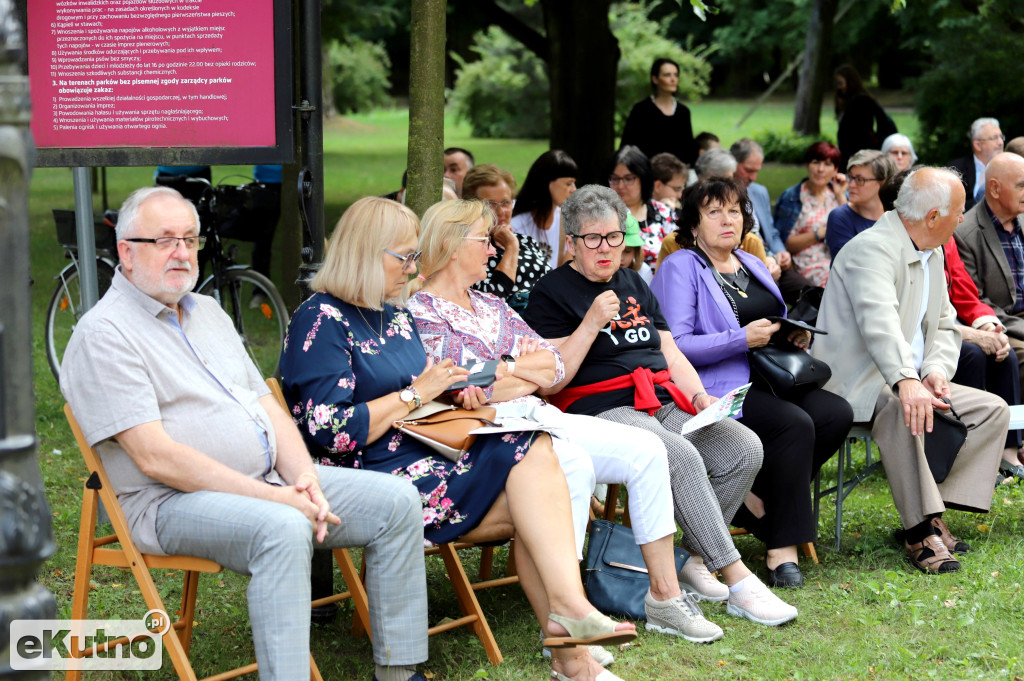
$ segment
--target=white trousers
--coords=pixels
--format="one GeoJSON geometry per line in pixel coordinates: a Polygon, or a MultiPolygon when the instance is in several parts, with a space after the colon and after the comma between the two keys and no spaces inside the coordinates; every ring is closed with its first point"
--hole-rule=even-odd
{"type": "Polygon", "coordinates": [[[583,541],[589,517],[590,500],[595,483],[624,484],[628,491],[628,507],[636,544],[643,545],[673,534],[676,528],[673,513],[672,493],[665,446],[656,434],[642,429],[584,415],[567,414],[546,403],[535,407],[534,417],[547,427],[553,427],[553,444],[569,486],[578,558],[582,558],[583,541]]]}

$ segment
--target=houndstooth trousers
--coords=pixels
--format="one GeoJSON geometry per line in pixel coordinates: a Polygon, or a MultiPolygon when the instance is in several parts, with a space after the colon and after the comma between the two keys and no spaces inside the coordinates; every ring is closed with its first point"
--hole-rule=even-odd
{"type": "Polygon", "coordinates": [[[762,463],[763,449],[760,440],[751,430],[731,419],[726,419],[684,435],[679,434],[683,426],[693,416],[670,403],[651,415],[630,407],[620,407],[598,414],[599,418],[651,431],[660,437],[666,448],[676,521],[684,531],[686,545],[690,550],[703,558],[711,572],[741,560],[729,533],[726,519],[732,519],[750,489],[762,463]]]}

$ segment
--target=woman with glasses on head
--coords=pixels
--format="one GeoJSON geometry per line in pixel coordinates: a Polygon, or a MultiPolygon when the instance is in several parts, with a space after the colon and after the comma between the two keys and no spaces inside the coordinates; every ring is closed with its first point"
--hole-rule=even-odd
{"type": "Polygon", "coordinates": [[[656,434],[666,447],[675,518],[684,531],[684,542],[691,556],[678,576],[683,587],[707,600],[728,601],[727,613],[773,627],[796,618],[797,610],[772,594],[743,563],[725,524],[733,517],[749,491],[762,460],[762,445],[755,434],[730,418],[682,435],[681,430],[696,414],[718,401],[708,394],[693,366],[676,346],[656,298],[635,271],[619,267],[626,233],[627,208],[618,196],[607,188],[591,184],[580,189],[563,206],[568,251],[574,260],[546,275],[535,287],[523,320],[560,350],[566,374],[557,384],[540,392],[550,396],[551,403],[570,414],[584,414],[643,429],[656,434]],[[724,585],[709,573],[720,570],[724,585]]]}
{"type": "MultiPolygon", "coordinates": [[[[683,248],[665,258],[650,285],[667,319],[676,346],[692,362],[708,393],[719,397],[739,386],[752,382],[737,421],[757,433],[764,447],[764,460],[749,494],[730,521],[749,530],[767,546],[768,585],[779,587],[801,587],[804,579],[798,565],[797,544],[815,541],[816,531],[809,485],[819,467],[837,451],[852,422],[852,409],[843,398],[817,388],[786,399],[778,398],[751,370],[747,351],[764,346],[780,331],[780,324],[769,317],[786,317],[786,303],[768,270],[759,259],[738,249],[743,235],[754,225],[746,190],[737,180],[717,178],[694,186],[687,194],[680,215],[681,223],[675,237],[683,248]]],[[[784,342],[806,349],[810,334],[806,330],[788,333],[784,342]]]]}
{"type": "Polygon", "coordinates": [[[515,233],[528,236],[543,244],[548,253],[547,257],[549,269],[556,268],[563,260],[563,232],[560,225],[560,205],[576,190],[577,165],[569,155],[560,150],[549,150],[537,158],[531,166],[512,210],[511,227],[515,233]]]}
{"type": "MultiPolygon", "coordinates": [[[[568,676],[591,678],[604,671],[585,650],[588,643],[612,644],[636,639],[635,626],[605,618],[586,600],[576,560],[568,489],[548,434],[532,431],[479,436],[457,463],[449,460],[419,441],[405,436],[392,425],[421,404],[436,398],[469,374],[448,359],[435,363],[427,357],[409,311],[397,306],[420,254],[417,250],[418,219],[408,208],[387,199],[370,197],[355,202],[343,215],[329,241],[323,265],[310,284],[316,292],[293,314],[281,363],[284,392],[310,453],[323,464],[364,468],[398,475],[417,487],[423,506],[424,538],[428,544],[504,539],[514,530],[517,565],[522,586],[531,601],[561,670],[568,676]]],[[[466,238],[480,254],[491,249],[486,219],[480,218],[466,238]]],[[[467,406],[477,399],[475,390],[457,391],[455,400],[467,406]]],[[[482,258],[476,257],[477,267],[482,273],[482,258]]]]}
{"type": "Polygon", "coordinates": [[[513,211],[516,182],[511,173],[492,164],[483,164],[470,169],[463,180],[463,198],[467,200],[479,200],[487,205],[495,216],[495,225],[492,231],[492,242],[496,252],[489,257],[486,278],[474,284],[474,289],[498,296],[517,309],[524,307],[528,291],[538,279],[550,269],[548,254],[550,248],[530,236],[515,233],[510,224],[513,211]]]}
{"type": "Polygon", "coordinates": [[[854,236],[875,224],[885,211],[879,195],[880,188],[887,180],[898,172],[896,164],[891,156],[881,151],[873,150],[861,150],[850,158],[847,174],[848,182],[848,203],[830,212],[827,219],[826,242],[833,260],[843,246],[854,236]]]}
{"type": "Polygon", "coordinates": [[[630,213],[637,219],[644,242],[643,253],[645,262],[653,268],[657,267],[657,261],[662,242],[666,235],[675,229],[676,215],[674,210],[653,198],[654,179],[650,162],[646,156],[635,146],[624,146],[613,155],[608,165],[608,186],[613,189],[625,204],[630,213]]]}
{"type": "Polygon", "coordinates": [[[793,266],[815,286],[823,287],[827,281],[831,260],[825,243],[828,213],[847,202],[846,192],[848,184],[845,175],[837,172],[841,156],[839,149],[825,141],[811,144],[805,152],[804,157],[808,175],[800,182],[784,191],[777,202],[774,212],[774,223],[792,258],[793,266]]]}

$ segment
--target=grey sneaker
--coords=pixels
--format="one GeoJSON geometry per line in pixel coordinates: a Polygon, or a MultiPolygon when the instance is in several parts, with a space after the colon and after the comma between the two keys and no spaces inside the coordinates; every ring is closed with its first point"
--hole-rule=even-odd
{"type": "Polygon", "coordinates": [[[691,642],[708,643],[723,638],[723,632],[719,626],[705,619],[693,596],[687,593],[666,601],[655,601],[649,590],[645,598],[645,612],[647,617],[646,630],[679,636],[691,642]]]}

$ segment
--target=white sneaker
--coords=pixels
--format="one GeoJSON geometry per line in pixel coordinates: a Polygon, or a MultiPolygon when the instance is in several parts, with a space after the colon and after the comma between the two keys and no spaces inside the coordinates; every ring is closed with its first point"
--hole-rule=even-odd
{"type": "Polygon", "coordinates": [[[679,636],[691,642],[708,643],[723,638],[723,632],[719,626],[705,619],[693,596],[685,593],[667,601],[655,601],[649,590],[645,598],[645,612],[647,617],[646,630],[679,636]]]}
{"type": "Polygon", "coordinates": [[[772,626],[777,626],[796,618],[798,614],[797,609],[781,600],[754,575],[750,575],[739,583],[744,587],[737,592],[730,592],[728,597],[727,612],[732,615],[745,618],[757,623],[772,626]]]}
{"type": "MultiPolygon", "coordinates": [[[[604,647],[593,645],[587,647],[591,655],[597,663],[603,667],[607,667],[615,661],[614,655],[604,647]]],[[[547,647],[542,647],[542,656],[549,659],[552,657],[551,650],[547,647]]]]}
{"type": "Polygon", "coordinates": [[[251,297],[249,304],[249,309],[260,309],[263,304],[269,303],[269,300],[266,295],[261,292],[257,292],[251,297]]]}
{"type": "Polygon", "coordinates": [[[679,587],[687,592],[697,594],[702,600],[713,601],[726,601],[729,597],[729,590],[727,586],[716,579],[708,570],[700,556],[692,555],[684,564],[678,575],[679,587]]]}

